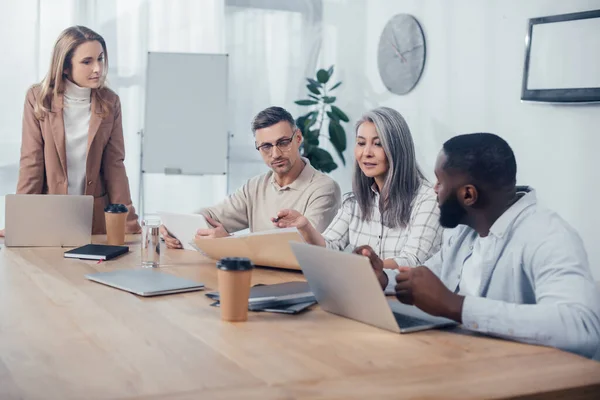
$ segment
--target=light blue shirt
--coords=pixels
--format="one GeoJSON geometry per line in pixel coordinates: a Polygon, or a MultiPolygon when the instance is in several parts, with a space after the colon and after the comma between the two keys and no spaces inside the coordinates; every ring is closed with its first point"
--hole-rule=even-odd
{"type": "MultiPolygon", "coordinates": [[[[490,229],[490,242],[485,253],[481,257],[481,281],[477,296],[465,296],[462,313],[463,325],[472,330],[491,335],[527,343],[550,346],[600,360],[600,293],[590,271],[586,252],[581,239],[575,230],[556,213],[537,205],[535,192],[528,188],[525,194],[503,214],[496,221],[490,229]]],[[[444,232],[441,250],[425,263],[444,283],[451,291],[458,292],[464,263],[471,255],[474,243],[478,235],[471,227],[461,226],[444,232]]],[[[390,281],[388,289],[395,284],[395,274],[387,271],[390,281]]]]}

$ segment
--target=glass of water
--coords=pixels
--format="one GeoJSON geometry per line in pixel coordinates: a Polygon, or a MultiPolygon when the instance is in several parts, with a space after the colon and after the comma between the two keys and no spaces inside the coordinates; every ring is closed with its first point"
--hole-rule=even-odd
{"type": "Polygon", "coordinates": [[[161,243],[159,230],[160,226],[160,219],[150,217],[143,219],[142,224],[141,260],[142,267],[151,268],[157,268],[160,264],[161,243]]]}

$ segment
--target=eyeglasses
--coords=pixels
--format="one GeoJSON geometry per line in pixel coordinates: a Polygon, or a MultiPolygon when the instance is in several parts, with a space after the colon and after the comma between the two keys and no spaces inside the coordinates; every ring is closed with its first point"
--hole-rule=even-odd
{"type": "Polygon", "coordinates": [[[271,154],[273,147],[276,146],[280,151],[285,152],[289,151],[291,149],[293,140],[296,133],[296,130],[291,137],[287,138],[279,139],[274,145],[270,143],[265,143],[255,148],[265,155],[271,154]]]}

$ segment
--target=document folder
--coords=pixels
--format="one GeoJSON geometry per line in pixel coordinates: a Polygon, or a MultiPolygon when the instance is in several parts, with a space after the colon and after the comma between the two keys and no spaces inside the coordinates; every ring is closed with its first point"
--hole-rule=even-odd
{"type": "Polygon", "coordinates": [[[194,243],[198,250],[199,250],[212,259],[217,260],[227,257],[244,257],[249,258],[254,265],[290,269],[300,270],[300,267],[289,245],[289,241],[304,242],[303,238],[296,228],[285,228],[240,235],[234,235],[224,238],[195,238],[194,243]]]}

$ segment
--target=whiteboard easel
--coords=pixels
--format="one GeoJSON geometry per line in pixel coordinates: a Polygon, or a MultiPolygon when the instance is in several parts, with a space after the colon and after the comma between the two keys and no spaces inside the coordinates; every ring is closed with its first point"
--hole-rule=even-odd
{"type": "Polygon", "coordinates": [[[228,54],[205,54],[148,52],[144,128],[141,132],[139,208],[142,216],[144,205],[144,174],[183,175],[224,175],[228,177],[229,143],[227,99],[228,95],[228,54]]]}

